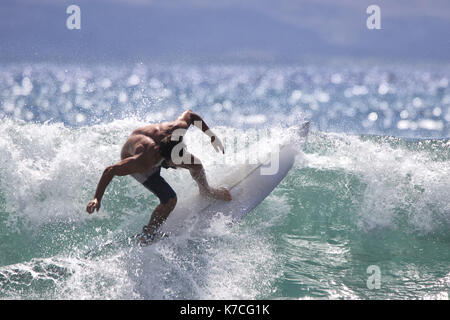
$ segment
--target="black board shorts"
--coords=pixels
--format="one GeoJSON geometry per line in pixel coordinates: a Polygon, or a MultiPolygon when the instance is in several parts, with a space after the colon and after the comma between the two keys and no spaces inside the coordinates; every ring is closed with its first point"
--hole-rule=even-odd
{"type": "MultiPolygon", "coordinates": [[[[143,174],[134,174],[132,175],[135,179],[141,183],[149,190],[157,196],[162,204],[166,203],[172,198],[176,198],[176,193],[160,174],[161,168],[162,167],[166,169],[171,168],[176,169],[176,166],[172,165],[169,160],[163,160],[158,166],[143,174]]],[[[183,147],[180,151],[179,156],[183,156],[185,150],[183,142],[183,147]]],[[[176,143],[182,143],[181,141],[176,143]]]]}
{"type": "Polygon", "coordinates": [[[149,190],[157,196],[162,204],[166,204],[170,199],[176,197],[176,193],[160,174],[161,167],[167,168],[171,167],[165,160],[161,165],[153,169],[145,175],[133,175],[134,178],[140,182],[149,190]]]}

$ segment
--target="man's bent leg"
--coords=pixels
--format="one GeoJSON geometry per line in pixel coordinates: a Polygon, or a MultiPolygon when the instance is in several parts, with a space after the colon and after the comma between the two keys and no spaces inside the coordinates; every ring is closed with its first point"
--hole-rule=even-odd
{"type": "Polygon", "coordinates": [[[191,160],[189,164],[180,164],[175,166],[178,167],[184,168],[189,170],[191,176],[197,184],[199,188],[200,194],[205,195],[211,196],[217,199],[229,201],[231,200],[231,196],[229,192],[226,188],[213,188],[209,186],[204,168],[200,160],[193,155],[184,150],[190,156],[191,160]]]}

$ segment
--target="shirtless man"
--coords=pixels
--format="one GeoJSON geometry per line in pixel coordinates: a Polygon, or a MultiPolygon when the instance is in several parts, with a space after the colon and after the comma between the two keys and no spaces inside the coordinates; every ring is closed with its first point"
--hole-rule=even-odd
{"type": "Polygon", "coordinates": [[[209,128],[200,116],[188,109],[172,122],[167,122],[145,126],[134,130],[122,148],[121,153],[121,161],[106,168],[101,177],[96,190],[94,198],[88,204],[86,209],[89,214],[100,209],[102,198],[106,188],[114,176],[120,176],[131,175],[159,198],[160,204],[154,209],[149,222],[143,229],[143,233],[151,238],[175,207],[177,200],[176,194],[170,186],[160,175],[161,168],[181,168],[188,169],[192,177],[196,182],[202,195],[208,196],[225,201],[231,201],[231,196],[228,190],[224,188],[211,188],[207,181],[204,169],[199,159],[185,150],[184,145],[179,145],[186,130],[193,124],[201,124],[201,130],[210,137],[212,144],[216,151],[224,153],[224,148],[220,140],[209,128]],[[179,149],[179,157],[173,158],[172,151],[176,153],[179,149]],[[178,149],[173,150],[176,145],[178,149]]]}

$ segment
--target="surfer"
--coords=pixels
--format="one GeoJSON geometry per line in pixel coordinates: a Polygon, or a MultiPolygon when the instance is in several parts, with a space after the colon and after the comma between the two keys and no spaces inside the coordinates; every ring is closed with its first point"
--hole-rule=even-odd
{"type": "Polygon", "coordinates": [[[89,214],[99,210],[105,190],[114,176],[120,176],[131,175],[159,198],[160,204],[154,209],[149,222],[143,229],[143,234],[151,238],[173,210],[177,202],[176,193],[160,174],[161,167],[166,168],[181,168],[188,169],[199,188],[200,194],[222,200],[227,201],[231,200],[230,192],[225,188],[212,188],[207,181],[205,171],[199,159],[186,150],[182,139],[188,128],[194,124],[210,137],[212,144],[216,151],[224,153],[224,148],[221,141],[209,128],[200,116],[188,109],[172,122],[167,122],[140,127],[134,130],[123,146],[121,152],[121,161],[106,168],[103,173],[98,184],[94,197],[88,204],[86,209],[89,214]]]}

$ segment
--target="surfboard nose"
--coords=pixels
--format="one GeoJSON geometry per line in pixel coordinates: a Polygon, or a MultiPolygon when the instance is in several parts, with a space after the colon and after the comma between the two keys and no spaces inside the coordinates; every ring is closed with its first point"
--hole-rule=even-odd
{"type": "Polygon", "coordinates": [[[298,134],[302,137],[306,136],[308,134],[310,126],[310,121],[306,121],[302,124],[301,124],[298,130],[298,134]]]}
{"type": "Polygon", "coordinates": [[[304,121],[304,122],[298,125],[292,127],[287,130],[291,131],[289,133],[289,137],[290,143],[294,143],[298,141],[304,141],[308,135],[310,126],[310,121],[304,121]]]}

